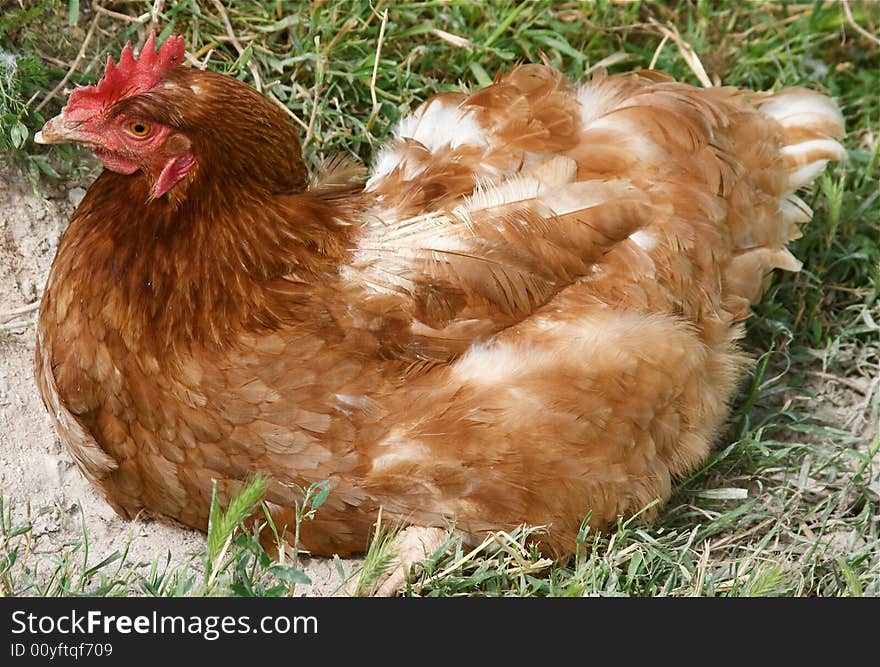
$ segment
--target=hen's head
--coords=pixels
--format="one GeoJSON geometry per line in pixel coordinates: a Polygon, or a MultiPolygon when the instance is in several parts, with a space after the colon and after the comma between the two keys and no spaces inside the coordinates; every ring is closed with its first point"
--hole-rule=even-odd
{"type": "Polygon", "coordinates": [[[150,196],[155,200],[174,190],[179,183],[211,178],[239,183],[249,182],[271,192],[300,189],[307,179],[299,144],[290,122],[278,108],[248,86],[230,77],[182,67],[185,46],[183,37],[170,36],[157,51],[153,32],[136,59],[127,43],[116,65],[109,57],[104,76],[98,84],[74,90],[62,112],[48,122],[34,140],[46,144],[77,142],[89,146],[108,170],[129,175],[141,172],[150,182],[150,196]]]}

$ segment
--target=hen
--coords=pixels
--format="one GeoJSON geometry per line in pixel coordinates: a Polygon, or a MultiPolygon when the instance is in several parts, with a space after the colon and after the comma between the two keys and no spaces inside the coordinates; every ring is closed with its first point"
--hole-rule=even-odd
{"type": "Polygon", "coordinates": [[[123,517],[146,512],[205,529],[214,485],[225,500],[255,473],[270,477],[266,502],[279,529],[293,524],[298,487],[329,479],[332,493],[313,521],[303,524],[299,546],[317,555],[363,551],[377,514],[415,527],[454,527],[468,543],[522,523],[547,526],[541,546],[557,556],[572,553],[583,517],[596,529],[669,497],[673,481],[704,462],[740,377],[750,364],[735,342],[772,269],[798,270],[800,264],[785,247],[812,212],[793,192],[812,181],[829,161],[844,158],[842,116],[830,98],[800,88],[761,94],[727,87],[697,89],[650,70],[571,83],[548,65],[523,64],[476,93],[436,95],[402,119],[362,185],[355,170],[339,161],[310,183],[294,127],[273,103],[231,77],[183,67],[184,40],[172,36],[157,50],[152,35],[136,60],[129,45],[97,85],[77,89],[37,138],[43,143],[79,142],[92,148],[105,167],[76,211],[57,251],[40,310],[35,372],[44,402],[78,466],[123,517]]]}

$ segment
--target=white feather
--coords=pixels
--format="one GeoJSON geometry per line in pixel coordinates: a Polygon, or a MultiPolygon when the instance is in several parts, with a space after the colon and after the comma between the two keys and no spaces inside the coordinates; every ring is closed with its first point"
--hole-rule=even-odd
{"type": "Polygon", "coordinates": [[[445,146],[455,148],[461,145],[485,145],[489,142],[485,130],[475,119],[472,113],[463,111],[456,105],[438,101],[432,101],[412,114],[402,119],[395,132],[397,138],[411,138],[421,143],[430,151],[435,151],[445,146]]]}
{"type": "Polygon", "coordinates": [[[828,159],[822,159],[808,164],[790,173],[788,181],[788,190],[793,191],[811,183],[823,172],[828,163],[828,159]]]}
{"type": "Polygon", "coordinates": [[[648,232],[643,230],[638,230],[630,235],[628,238],[641,248],[647,252],[653,251],[657,244],[657,240],[655,236],[648,232]]]}
{"type": "Polygon", "coordinates": [[[846,158],[846,152],[838,142],[830,139],[817,139],[802,142],[797,144],[789,145],[782,148],[781,153],[786,156],[796,160],[800,157],[816,151],[824,151],[823,157],[835,160],[842,160],[846,158]]]}

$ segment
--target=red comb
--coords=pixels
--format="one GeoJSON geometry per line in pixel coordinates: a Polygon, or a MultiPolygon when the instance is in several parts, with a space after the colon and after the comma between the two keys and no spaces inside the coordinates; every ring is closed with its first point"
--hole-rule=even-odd
{"type": "Polygon", "coordinates": [[[163,78],[165,74],[183,61],[185,46],[184,38],[180,36],[170,36],[156,52],[155,47],[156,33],[151,32],[136,60],[133,56],[130,42],[125,44],[117,65],[109,56],[104,76],[98,84],[79,88],[73,91],[64,110],[64,118],[75,121],[86,120],[119,100],[145,92],[155,87],[163,78]]]}

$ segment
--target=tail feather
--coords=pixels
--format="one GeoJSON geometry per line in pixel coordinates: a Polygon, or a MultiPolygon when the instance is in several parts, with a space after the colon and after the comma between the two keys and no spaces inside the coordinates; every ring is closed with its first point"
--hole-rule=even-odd
{"type": "Polygon", "coordinates": [[[803,88],[789,88],[767,97],[758,107],[762,113],[775,119],[783,128],[783,146],[781,153],[784,159],[788,178],[786,191],[790,193],[810,184],[825,168],[829,161],[846,159],[846,152],[837,140],[844,136],[844,118],[834,101],[826,96],[803,88]]]}
{"type": "Polygon", "coordinates": [[[756,104],[761,115],[774,119],[777,123],[775,134],[782,144],[778,154],[782,158],[781,166],[777,158],[767,161],[767,156],[755,152],[749,145],[755,138],[756,128],[743,133],[737,149],[755,163],[749,165],[750,184],[743,183],[743,189],[732,200],[731,220],[737,251],[725,274],[726,292],[732,303],[738,303],[741,297],[753,304],[759,300],[767,285],[768,274],[775,269],[798,271],[801,265],[786,248],[786,243],[802,236],[798,224],[811,220],[812,210],[794,192],[809,185],[823,172],[829,162],[846,159],[846,152],[838,141],[844,136],[844,119],[835,102],[827,96],[802,88],[790,88],[759,99],[756,104]],[[768,197],[769,208],[759,204],[768,197]]]}
{"type": "Polygon", "coordinates": [[[787,88],[769,96],[758,104],[761,112],[776,119],[782,126],[794,136],[800,131],[804,130],[828,137],[842,138],[844,131],[844,118],[836,104],[831,98],[804,88],[787,88]]]}

